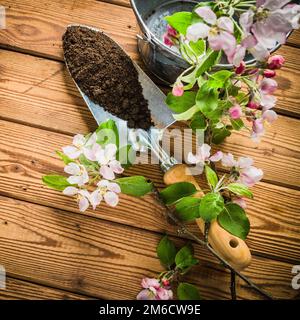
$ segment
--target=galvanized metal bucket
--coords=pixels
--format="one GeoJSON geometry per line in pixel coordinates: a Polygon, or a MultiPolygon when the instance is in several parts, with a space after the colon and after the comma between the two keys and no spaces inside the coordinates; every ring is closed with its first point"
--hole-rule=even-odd
{"type": "MultiPolygon", "coordinates": [[[[191,11],[196,4],[204,0],[197,1],[189,0],[153,0],[149,1],[141,0],[131,0],[131,4],[137,19],[140,30],[140,32],[137,37],[138,39],[138,48],[141,56],[144,62],[150,71],[165,84],[170,84],[174,83],[177,77],[190,65],[181,57],[180,53],[175,51],[162,43],[162,37],[166,30],[167,23],[163,18],[167,16],[180,11],[191,11]]],[[[224,61],[216,68],[229,69],[233,68],[233,65],[227,63],[224,61]]],[[[255,63],[255,60],[251,55],[248,55],[245,60],[247,64],[255,63]]],[[[272,52],[278,49],[281,46],[279,45],[272,49],[272,52]]],[[[293,1],[297,3],[298,1],[293,1]]]]}

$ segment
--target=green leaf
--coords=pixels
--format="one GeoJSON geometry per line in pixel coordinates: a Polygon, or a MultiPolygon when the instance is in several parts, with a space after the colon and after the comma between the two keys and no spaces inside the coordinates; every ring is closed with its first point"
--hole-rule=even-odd
{"type": "Polygon", "coordinates": [[[217,89],[210,88],[207,81],[199,90],[196,97],[196,105],[199,109],[208,119],[215,120],[220,118],[222,114],[222,110],[218,109],[218,101],[219,93],[217,89]]]}
{"type": "Polygon", "coordinates": [[[131,145],[127,145],[122,147],[117,151],[116,158],[121,164],[123,168],[128,168],[133,164],[135,160],[136,154],[134,150],[131,145]]]}
{"type": "Polygon", "coordinates": [[[223,211],[224,207],[224,200],[222,196],[218,193],[207,193],[201,200],[200,207],[199,205],[199,210],[201,218],[207,222],[209,222],[214,219],[223,211]]]}
{"type": "Polygon", "coordinates": [[[178,218],[182,221],[192,221],[198,218],[199,218],[199,207],[201,200],[200,198],[190,197],[186,197],[179,200],[179,201],[176,205],[176,213],[178,218]]]}
{"type": "Polygon", "coordinates": [[[191,129],[195,131],[198,130],[205,130],[207,128],[207,124],[206,119],[200,112],[198,113],[197,113],[192,117],[190,125],[191,129]]]}
{"type": "Polygon", "coordinates": [[[233,72],[226,70],[222,70],[213,74],[208,81],[209,87],[214,88],[223,88],[228,80],[233,74],[233,72]]]}
{"type": "Polygon", "coordinates": [[[61,159],[61,161],[62,159],[65,165],[66,163],[66,165],[72,162],[74,162],[74,160],[70,158],[62,152],[57,150],[56,153],[61,159]]]}
{"type": "Polygon", "coordinates": [[[173,114],[174,119],[178,121],[186,121],[192,118],[194,114],[198,112],[199,111],[199,107],[196,105],[194,106],[188,110],[182,113],[178,114],[173,114]]]}
{"type": "Polygon", "coordinates": [[[175,96],[171,93],[169,93],[166,99],[166,102],[168,106],[172,111],[177,113],[181,113],[186,111],[195,105],[196,93],[191,91],[186,91],[183,95],[179,97],[175,96]]]}
{"type": "Polygon", "coordinates": [[[198,260],[194,258],[194,252],[193,248],[191,244],[188,244],[180,249],[177,253],[175,257],[175,259],[176,267],[180,269],[184,272],[185,272],[192,266],[198,264],[199,261],[198,260]]]}
{"type": "Polygon", "coordinates": [[[179,200],[185,197],[190,196],[196,193],[197,191],[195,187],[192,183],[186,182],[180,182],[171,185],[164,189],[164,190],[160,192],[160,195],[166,205],[171,205],[178,201],[179,200]]]}
{"type": "Polygon", "coordinates": [[[208,51],[205,57],[204,56],[197,70],[196,76],[197,78],[210,69],[216,64],[217,64],[221,56],[221,52],[219,51],[210,51],[209,53],[208,51]]]}
{"type": "Polygon", "coordinates": [[[239,205],[231,203],[227,203],[225,207],[221,214],[218,217],[218,221],[221,226],[226,230],[232,234],[244,240],[245,240],[249,232],[250,228],[250,223],[245,212],[239,205]]]}
{"type": "Polygon", "coordinates": [[[212,142],[215,144],[219,144],[223,142],[225,139],[231,135],[231,131],[226,127],[224,127],[219,129],[215,128],[213,130],[212,142]]]}
{"type": "Polygon", "coordinates": [[[79,160],[81,164],[85,166],[85,167],[89,169],[96,170],[96,171],[99,170],[99,166],[97,162],[91,161],[86,158],[84,154],[82,154],[79,156],[79,160]]]}
{"type": "Polygon", "coordinates": [[[253,198],[253,194],[249,189],[248,187],[243,184],[237,183],[232,183],[228,185],[227,184],[226,188],[235,194],[242,197],[246,197],[251,199],[253,198]]]}
{"type": "Polygon", "coordinates": [[[68,182],[66,177],[59,175],[45,175],[47,176],[43,176],[42,179],[43,183],[47,185],[49,187],[56,190],[62,191],[67,187],[72,185],[68,182]]]}
{"type": "Polygon", "coordinates": [[[212,189],[214,189],[216,186],[218,182],[218,177],[215,171],[211,169],[208,165],[205,165],[205,170],[206,178],[208,182],[212,189]]]}
{"type": "Polygon", "coordinates": [[[179,300],[201,300],[201,297],[198,290],[194,285],[187,283],[180,283],[177,289],[177,296],[179,300]]]}
{"type": "Polygon", "coordinates": [[[173,242],[169,239],[167,235],[162,238],[157,247],[157,254],[159,258],[161,263],[169,268],[175,263],[175,258],[177,250],[173,242]]]}
{"type": "Polygon", "coordinates": [[[192,23],[192,13],[190,12],[178,12],[170,16],[165,17],[165,19],[168,23],[171,26],[179,32],[180,34],[185,35],[186,35],[187,29],[192,23]]]}
{"type": "Polygon", "coordinates": [[[231,119],[230,122],[231,120],[231,124],[233,128],[233,129],[238,131],[242,129],[244,127],[244,123],[242,119],[231,119]]]}
{"type": "Polygon", "coordinates": [[[206,50],[206,42],[202,39],[201,39],[196,42],[191,41],[190,40],[189,45],[195,54],[197,56],[201,56],[206,50]]]}
{"type": "Polygon", "coordinates": [[[115,122],[113,120],[109,120],[100,124],[96,131],[97,137],[97,143],[98,143],[103,146],[111,143],[116,145],[119,146],[119,134],[118,129],[115,122]]]}
{"type": "Polygon", "coordinates": [[[118,183],[121,189],[121,192],[128,195],[139,197],[143,196],[153,190],[153,185],[151,182],[147,181],[145,177],[141,176],[130,176],[132,177],[127,177],[116,179],[114,182],[118,183]]]}

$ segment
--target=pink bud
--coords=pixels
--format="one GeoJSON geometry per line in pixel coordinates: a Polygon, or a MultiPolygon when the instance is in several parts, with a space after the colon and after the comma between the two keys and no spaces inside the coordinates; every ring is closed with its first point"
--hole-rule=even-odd
{"type": "Polygon", "coordinates": [[[247,106],[248,108],[253,109],[258,109],[260,107],[259,104],[255,103],[257,102],[251,101],[247,104],[247,106]]]}
{"type": "Polygon", "coordinates": [[[264,69],[263,75],[267,78],[272,78],[276,76],[276,72],[274,70],[266,69],[265,71],[264,69]]]}
{"type": "Polygon", "coordinates": [[[177,37],[177,32],[174,28],[169,25],[167,25],[167,34],[172,37],[177,37]]]}
{"type": "Polygon", "coordinates": [[[170,281],[166,279],[162,279],[162,283],[164,287],[168,287],[170,285],[170,281]]]}
{"type": "Polygon", "coordinates": [[[279,55],[273,55],[275,56],[271,56],[268,60],[268,68],[273,69],[280,69],[283,65],[285,62],[285,60],[283,56],[279,55]]]}
{"type": "Polygon", "coordinates": [[[229,109],[229,113],[231,118],[234,119],[239,119],[242,115],[242,110],[240,106],[239,105],[235,105],[229,109]]]}
{"type": "Polygon", "coordinates": [[[242,61],[239,66],[235,69],[235,73],[239,75],[244,73],[246,68],[246,65],[244,61],[242,61]]]}
{"type": "Polygon", "coordinates": [[[172,40],[166,32],[163,36],[163,40],[164,44],[170,47],[172,47],[174,44],[172,40]]]}
{"type": "Polygon", "coordinates": [[[180,82],[178,83],[176,83],[173,88],[172,93],[175,96],[179,97],[183,95],[184,91],[184,87],[182,83],[180,82]]]}

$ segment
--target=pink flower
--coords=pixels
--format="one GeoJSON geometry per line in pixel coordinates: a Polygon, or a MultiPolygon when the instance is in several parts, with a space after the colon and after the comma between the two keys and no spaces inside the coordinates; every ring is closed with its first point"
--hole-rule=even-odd
{"type": "Polygon", "coordinates": [[[117,205],[119,201],[119,197],[118,195],[121,191],[120,187],[117,183],[113,183],[106,180],[101,180],[101,181],[97,183],[98,188],[93,192],[91,194],[89,198],[89,199],[94,210],[95,210],[98,205],[100,204],[103,199],[108,205],[113,207],[117,206],[117,205]]]}
{"type": "Polygon", "coordinates": [[[189,163],[194,164],[199,164],[203,166],[205,163],[209,161],[215,162],[220,161],[223,155],[220,151],[210,157],[210,153],[211,147],[207,144],[202,144],[200,148],[198,150],[196,154],[197,155],[194,155],[190,152],[188,155],[187,159],[189,163]]]}
{"type": "Polygon", "coordinates": [[[137,295],[137,300],[169,300],[173,299],[173,292],[166,286],[160,283],[157,279],[145,278],[144,277],[141,284],[144,289],[137,295]]]}
{"type": "Polygon", "coordinates": [[[206,23],[200,22],[192,25],[188,27],[186,36],[189,41],[196,41],[207,38],[211,49],[216,51],[223,50],[227,57],[229,62],[232,61],[236,46],[236,39],[233,34],[234,32],[234,26],[232,20],[228,17],[220,17],[218,20],[216,14],[212,11],[210,7],[198,7],[195,11],[204,21],[206,23]]]}
{"type": "Polygon", "coordinates": [[[167,34],[171,37],[177,37],[177,35],[178,35],[176,30],[172,27],[169,25],[167,25],[167,34]]]}
{"type": "Polygon", "coordinates": [[[267,78],[272,78],[276,76],[276,72],[273,70],[266,69],[265,71],[264,69],[263,75],[267,78]]]}
{"type": "Polygon", "coordinates": [[[285,61],[284,57],[280,55],[275,55],[271,57],[268,60],[268,68],[272,70],[277,69],[279,69],[284,65],[285,61]]]}
{"type": "Polygon", "coordinates": [[[265,79],[267,78],[263,79],[260,85],[260,91],[264,94],[273,94],[276,90],[278,86],[277,82],[275,80],[271,79],[265,79]]]}
{"type": "Polygon", "coordinates": [[[246,65],[244,61],[242,61],[239,66],[235,69],[235,73],[239,75],[244,73],[246,68],[246,65]]]}
{"type": "Polygon", "coordinates": [[[273,108],[276,104],[277,98],[271,95],[260,92],[260,103],[263,108],[263,111],[273,108]]]}
{"type": "Polygon", "coordinates": [[[263,178],[263,171],[253,166],[253,159],[252,159],[248,157],[239,157],[238,160],[235,160],[232,154],[228,153],[223,155],[222,164],[225,167],[230,167],[232,168],[239,173],[239,176],[237,182],[243,183],[247,186],[252,186],[263,178]]]}
{"type": "Polygon", "coordinates": [[[234,203],[240,206],[241,208],[246,209],[247,205],[245,200],[242,198],[237,198],[239,197],[232,199],[232,203],[234,203]]]}
{"type": "Polygon", "coordinates": [[[179,82],[175,84],[173,88],[172,93],[173,95],[179,97],[183,95],[184,93],[184,87],[182,83],[180,82],[179,82]]]}
{"type": "Polygon", "coordinates": [[[242,115],[242,110],[240,106],[239,105],[235,105],[229,109],[229,114],[232,119],[240,119],[242,115]]]}
{"type": "Polygon", "coordinates": [[[170,47],[172,47],[174,44],[172,40],[168,34],[169,33],[165,33],[163,36],[163,40],[164,44],[170,47]]]}

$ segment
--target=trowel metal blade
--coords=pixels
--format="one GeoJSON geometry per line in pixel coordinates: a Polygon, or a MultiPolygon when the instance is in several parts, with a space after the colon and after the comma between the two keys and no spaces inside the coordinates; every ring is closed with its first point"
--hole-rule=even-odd
{"type": "MultiPolygon", "coordinates": [[[[143,89],[143,93],[144,97],[148,100],[148,107],[151,112],[151,116],[155,127],[152,128],[164,130],[165,129],[175,122],[172,114],[170,110],[167,106],[165,102],[165,96],[163,93],[137,64],[133,62],[138,72],[139,80],[141,84],[143,89]]],[[[127,126],[127,122],[108,112],[100,105],[93,102],[80,88],[75,81],[74,81],[78,89],[91,112],[98,124],[106,121],[110,119],[115,121],[118,125],[123,127],[127,126]]],[[[72,24],[66,28],[77,26],[88,28],[97,32],[102,32],[98,29],[84,25],[72,24]]],[[[65,59],[66,64],[68,68],[68,62],[66,58],[65,59]]],[[[71,76],[72,77],[71,73],[69,72],[71,76]]]]}

